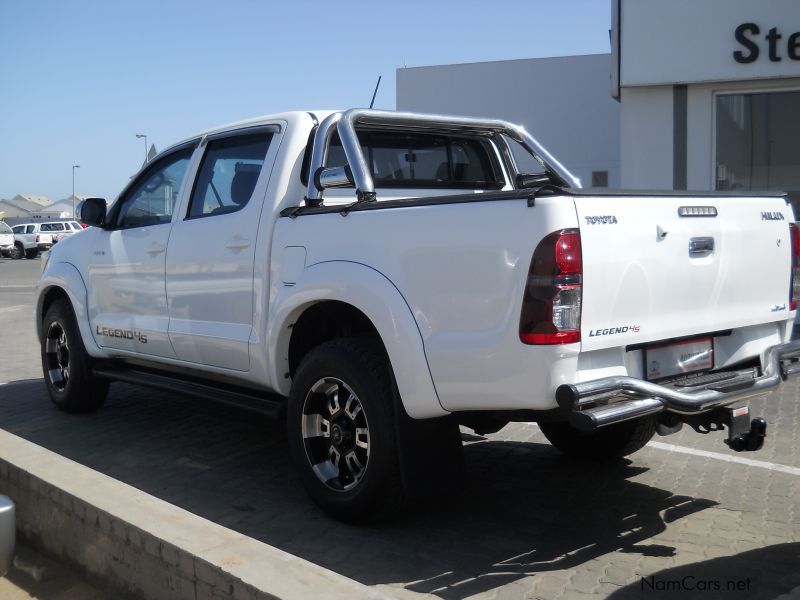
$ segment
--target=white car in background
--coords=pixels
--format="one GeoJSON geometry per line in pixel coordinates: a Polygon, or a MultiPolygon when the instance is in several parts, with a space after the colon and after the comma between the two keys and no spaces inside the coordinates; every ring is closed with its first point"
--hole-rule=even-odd
{"type": "Polygon", "coordinates": [[[39,250],[37,240],[37,229],[39,224],[28,223],[30,224],[21,224],[13,226],[12,230],[14,234],[14,248],[11,253],[11,257],[17,259],[24,257],[29,258],[34,258],[39,255],[39,250]]]}
{"type": "Polygon", "coordinates": [[[12,229],[4,222],[0,221],[0,254],[4,256],[10,256],[15,248],[15,241],[12,229]]]}

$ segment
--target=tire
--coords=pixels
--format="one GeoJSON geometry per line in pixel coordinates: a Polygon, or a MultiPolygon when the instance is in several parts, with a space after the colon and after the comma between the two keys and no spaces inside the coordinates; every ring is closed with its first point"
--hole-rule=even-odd
{"type": "Polygon", "coordinates": [[[327,342],[315,348],[304,358],[295,374],[287,409],[287,433],[293,461],[303,485],[314,502],[329,515],[349,523],[366,523],[385,518],[399,511],[405,503],[395,436],[390,365],[383,346],[376,340],[369,338],[346,338],[327,342]]]}
{"type": "Polygon", "coordinates": [[[567,422],[543,422],[538,424],[545,436],[553,446],[568,456],[579,459],[598,461],[619,458],[633,453],[645,446],[655,433],[655,418],[647,417],[604,427],[590,433],[583,433],[574,428],[567,422]]]}
{"type": "Polygon", "coordinates": [[[16,242],[13,247],[9,252],[9,256],[13,259],[20,259],[24,256],[25,252],[24,251],[24,246],[20,242],[16,242]]]}
{"type": "Polygon", "coordinates": [[[32,248],[25,251],[25,257],[28,259],[34,259],[38,257],[39,253],[39,252],[38,248],[32,248]]]}
{"type": "Polygon", "coordinates": [[[47,310],[43,323],[43,337],[41,343],[41,356],[44,378],[50,398],[60,410],[70,413],[82,413],[94,411],[102,405],[107,395],[109,385],[107,381],[95,379],[91,373],[90,360],[83,345],[71,305],[66,299],[60,299],[53,302],[47,310]]]}

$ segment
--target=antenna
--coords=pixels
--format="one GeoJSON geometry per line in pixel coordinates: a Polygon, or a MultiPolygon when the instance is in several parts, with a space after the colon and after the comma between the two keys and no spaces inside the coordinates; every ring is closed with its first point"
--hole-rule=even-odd
{"type": "Polygon", "coordinates": [[[381,80],[382,76],[379,76],[376,84],[375,88],[369,108],[372,109],[374,104],[374,103],[377,93],[381,80]]]}

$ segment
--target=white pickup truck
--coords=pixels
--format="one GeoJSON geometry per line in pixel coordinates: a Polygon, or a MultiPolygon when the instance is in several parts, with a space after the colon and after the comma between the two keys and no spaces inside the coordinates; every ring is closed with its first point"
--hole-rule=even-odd
{"type": "Polygon", "coordinates": [[[640,449],[656,432],[666,436],[686,423],[701,432],[726,428],[731,450],[756,450],[763,444],[767,423],[750,417],[744,400],[769,393],[799,369],[800,344],[790,341],[800,286],[800,237],[785,197],[773,193],[743,195],[587,190],[525,130],[504,121],[355,109],[341,112],[296,112],[255,119],[201,133],[169,148],[147,164],[108,210],[103,199],[89,199],[80,207],[81,220],[91,228],[54,246],[38,286],[36,314],[46,386],[55,405],[68,412],[91,411],[103,403],[110,381],[124,381],[216,399],[285,418],[293,461],[310,496],[328,513],[353,522],[381,516],[438,487],[450,487],[464,474],[459,424],[485,434],[513,421],[537,422],[554,447],[579,458],[614,458],[640,449]]]}

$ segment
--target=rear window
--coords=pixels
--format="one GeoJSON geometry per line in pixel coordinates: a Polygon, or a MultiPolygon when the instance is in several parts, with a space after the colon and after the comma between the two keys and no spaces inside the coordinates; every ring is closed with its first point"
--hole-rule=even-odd
{"type": "Polygon", "coordinates": [[[60,223],[43,223],[40,227],[40,231],[46,232],[59,231],[64,231],[64,224],[60,223]]]}
{"type": "Polygon", "coordinates": [[[12,229],[5,223],[4,222],[0,222],[0,233],[8,234],[9,233],[13,233],[12,229]]]}
{"type": "MultiPolygon", "coordinates": [[[[493,149],[487,140],[467,137],[455,137],[424,133],[411,133],[376,131],[358,131],[362,150],[370,168],[376,187],[415,188],[500,189],[504,183],[493,149]]],[[[334,135],[329,148],[327,166],[341,166],[345,164],[345,155],[338,135],[334,135]]]]}

